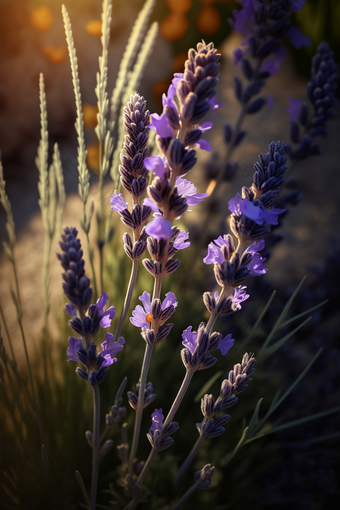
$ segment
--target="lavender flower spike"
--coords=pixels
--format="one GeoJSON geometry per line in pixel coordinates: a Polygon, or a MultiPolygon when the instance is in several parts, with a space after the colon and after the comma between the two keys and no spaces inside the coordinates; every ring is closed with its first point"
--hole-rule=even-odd
{"type": "Polygon", "coordinates": [[[150,435],[151,434],[155,432],[157,430],[161,431],[164,419],[164,416],[162,412],[162,411],[161,407],[160,409],[155,409],[151,416],[152,420],[152,424],[149,430],[150,435]]]}
{"type": "MultiPolygon", "coordinates": [[[[143,308],[141,305],[137,305],[135,309],[132,312],[132,317],[130,317],[130,321],[133,325],[137,327],[141,327],[143,332],[149,329],[153,319],[152,306],[149,293],[145,291],[139,298],[143,305],[143,308]]],[[[175,294],[171,292],[167,292],[166,296],[161,305],[161,312],[171,308],[175,309],[178,303],[175,294]]]]}

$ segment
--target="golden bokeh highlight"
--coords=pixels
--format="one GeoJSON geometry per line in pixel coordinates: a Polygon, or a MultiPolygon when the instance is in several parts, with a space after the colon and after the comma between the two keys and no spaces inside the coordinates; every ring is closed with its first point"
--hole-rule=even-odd
{"type": "Polygon", "coordinates": [[[197,22],[197,26],[200,32],[206,35],[212,35],[216,33],[220,29],[222,22],[221,16],[217,9],[210,5],[203,6],[198,15],[197,22]]]}
{"type": "Polygon", "coordinates": [[[167,5],[171,12],[184,14],[188,12],[192,6],[192,0],[166,0],[167,5]]]}
{"type": "Polygon", "coordinates": [[[85,128],[94,127],[96,127],[97,123],[97,118],[98,108],[96,104],[95,106],[86,103],[82,105],[82,107],[83,119],[85,128]]]}
{"type": "Polygon", "coordinates": [[[46,45],[42,47],[42,54],[47,57],[50,62],[54,64],[58,64],[63,62],[67,59],[68,53],[67,47],[61,47],[49,45],[46,45]]]}
{"type": "Polygon", "coordinates": [[[99,174],[99,145],[97,144],[91,144],[86,147],[87,151],[87,155],[86,160],[88,168],[97,174],[99,174]]]}
{"type": "Polygon", "coordinates": [[[34,8],[30,13],[29,18],[29,22],[32,27],[37,31],[43,33],[47,32],[53,26],[54,20],[52,12],[50,8],[46,6],[42,5],[34,8]]]}
{"type": "Polygon", "coordinates": [[[161,34],[166,40],[171,41],[176,41],[182,38],[185,34],[189,28],[189,21],[184,14],[175,12],[171,12],[166,18],[161,21],[160,26],[160,30],[161,34]]]}
{"type": "Polygon", "coordinates": [[[97,38],[101,37],[102,33],[102,21],[100,20],[90,20],[85,26],[85,31],[90,35],[93,37],[97,37],[97,38]]]}

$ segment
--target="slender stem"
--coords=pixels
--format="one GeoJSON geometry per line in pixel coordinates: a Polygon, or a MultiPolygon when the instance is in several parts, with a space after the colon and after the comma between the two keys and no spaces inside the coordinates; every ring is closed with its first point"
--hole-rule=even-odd
{"type": "Polygon", "coordinates": [[[12,356],[13,359],[15,363],[15,365],[17,365],[12,343],[11,339],[7,325],[3,312],[1,305],[0,307],[0,312],[4,326],[8,340],[12,356]]]}
{"type": "Polygon", "coordinates": [[[178,409],[181,403],[188,388],[192,378],[195,372],[193,369],[188,369],[186,373],[181,386],[174,401],[170,410],[165,420],[163,425],[163,429],[170,424],[171,424],[178,409]]]}
{"type": "MultiPolygon", "coordinates": [[[[156,449],[152,448],[150,452],[149,456],[137,481],[138,486],[139,485],[140,487],[142,483],[150,468],[152,464],[157,451],[156,449]]],[[[140,499],[140,497],[136,497],[122,510],[134,510],[138,504],[140,499]]]]}
{"type": "Polygon", "coordinates": [[[104,246],[101,243],[99,247],[100,263],[100,278],[101,292],[105,291],[104,290],[104,272],[103,267],[104,269],[103,251],[104,246]]]}
{"type": "Polygon", "coordinates": [[[200,448],[203,443],[204,439],[201,435],[199,437],[196,442],[191,451],[182,465],[179,470],[176,478],[175,483],[178,483],[180,479],[191,463],[198,452],[200,448]]]}
{"type": "Polygon", "coordinates": [[[139,386],[138,398],[138,402],[137,406],[136,413],[133,438],[130,455],[129,462],[129,472],[132,473],[132,463],[135,457],[138,445],[139,438],[144,404],[144,396],[147,376],[151,358],[153,347],[147,343],[144,355],[139,386]]]}
{"type": "Polygon", "coordinates": [[[138,478],[137,483],[140,487],[142,483],[143,483],[144,479],[148,472],[151,466],[156,455],[157,451],[155,448],[152,448],[152,449],[146,462],[138,478]]]}
{"type": "Polygon", "coordinates": [[[195,483],[187,490],[177,503],[172,509],[173,510],[178,510],[188,498],[197,488],[197,484],[195,483]]]}
{"type": "Polygon", "coordinates": [[[87,239],[88,250],[89,258],[93,276],[94,297],[95,300],[99,299],[98,298],[98,291],[96,277],[93,261],[93,252],[92,248],[90,244],[89,235],[90,234],[86,233],[87,239]]]}
{"type": "Polygon", "coordinates": [[[91,510],[95,510],[96,506],[96,500],[98,479],[99,457],[99,443],[100,421],[100,405],[99,386],[95,385],[93,388],[93,440],[92,447],[93,451],[92,472],[91,500],[91,510]]]}
{"type": "Polygon", "coordinates": [[[133,292],[134,287],[136,282],[138,270],[138,260],[133,260],[130,278],[126,295],[122,312],[116,329],[115,336],[116,341],[118,340],[121,330],[129,308],[133,292]]]}
{"type": "Polygon", "coordinates": [[[51,249],[51,245],[52,239],[51,235],[47,232],[44,249],[43,270],[43,275],[44,297],[44,329],[47,330],[47,326],[49,310],[49,264],[51,249]]]}

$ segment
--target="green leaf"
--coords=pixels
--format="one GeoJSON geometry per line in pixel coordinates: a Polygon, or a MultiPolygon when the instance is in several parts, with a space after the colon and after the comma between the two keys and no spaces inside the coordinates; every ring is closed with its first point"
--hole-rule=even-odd
{"type": "Polygon", "coordinates": [[[249,428],[250,427],[246,427],[243,431],[241,438],[234,450],[225,457],[221,462],[222,465],[225,465],[229,463],[236,454],[237,452],[245,442],[248,434],[249,428]]]}
{"type": "Polygon", "coordinates": [[[261,349],[258,356],[258,359],[263,359],[271,355],[284,345],[289,338],[290,338],[305,325],[311,320],[311,317],[310,317],[298,326],[292,331],[290,332],[280,340],[276,342],[269,348],[261,349]]]}
{"type": "Polygon", "coordinates": [[[326,300],[306,311],[301,313],[286,321],[281,324],[279,328],[280,329],[286,326],[292,322],[312,312],[322,306],[328,302],[328,300],[326,300]]]}
{"type": "Polygon", "coordinates": [[[302,280],[285,306],[271,332],[268,336],[260,350],[259,355],[263,349],[268,345],[278,330],[287,315],[292,304],[297,294],[300,289],[306,278],[306,275],[302,280]]]}
{"type": "Polygon", "coordinates": [[[87,504],[87,505],[91,505],[90,499],[87,493],[82,477],[78,470],[75,473],[77,481],[79,485],[82,492],[84,498],[87,504]]]}

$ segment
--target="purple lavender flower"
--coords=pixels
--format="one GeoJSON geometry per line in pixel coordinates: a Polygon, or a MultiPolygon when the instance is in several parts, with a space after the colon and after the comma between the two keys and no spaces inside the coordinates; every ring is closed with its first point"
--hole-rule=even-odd
{"type": "Polygon", "coordinates": [[[242,0],[241,2],[242,6],[242,10],[234,10],[233,14],[235,21],[229,19],[229,23],[233,26],[236,31],[244,35],[249,35],[252,33],[254,22],[255,10],[254,6],[255,4],[254,0],[242,0]]]}
{"type": "Polygon", "coordinates": [[[146,233],[150,236],[156,239],[167,239],[172,236],[172,231],[171,224],[169,220],[165,220],[160,213],[154,213],[155,219],[148,223],[145,229],[146,233]]]}
{"type": "Polygon", "coordinates": [[[268,269],[264,264],[267,258],[263,258],[258,252],[263,250],[265,245],[265,240],[260,240],[262,241],[252,243],[245,251],[243,255],[249,252],[252,256],[252,260],[248,263],[246,267],[250,271],[249,275],[254,277],[263,275],[267,273],[268,269]]]}
{"type": "Polygon", "coordinates": [[[293,98],[289,98],[290,108],[288,109],[289,115],[290,113],[289,121],[291,122],[297,120],[299,117],[299,112],[301,108],[302,104],[302,100],[293,98]]]}
{"type": "MultiPolygon", "coordinates": [[[[132,317],[130,317],[130,322],[137,327],[141,327],[143,332],[150,328],[150,325],[153,317],[152,314],[152,306],[149,293],[145,291],[139,298],[143,305],[143,308],[141,305],[137,305],[135,309],[132,312],[132,317]]],[[[178,304],[177,299],[174,293],[168,292],[166,296],[161,305],[161,311],[172,306],[176,308],[178,304]]]]}
{"type": "Polygon", "coordinates": [[[187,180],[177,176],[175,184],[177,188],[178,195],[186,197],[187,204],[193,206],[201,202],[204,198],[208,196],[206,193],[196,193],[196,188],[193,183],[187,180]]]}
{"type": "Polygon", "coordinates": [[[215,110],[221,107],[222,106],[222,102],[216,102],[216,98],[215,96],[208,100],[208,104],[209,104],[212,110],[212,115],[214,118],[215,114],[215,110]]]}
{"type": "Polygon", "coordinates": [[[295,27],[291,27],[291,28],[288,34],[291,40],[291,41],[295,48],[299,49],[303,46],[310,46],[312,42],[310,38],[304,35],[299,28],[295,27]]]}
{"type": "MultiPolygon", "coordinates": [[[[114,335],[110,333],[106,333],[105,336],[106,340],[101,344],[102,350],[99,354],[105,359],[105,363],[111,364],[117,361],[117,358],[113,357],[116,353],[122,351],[126,340],[122,337],[119,338],[118,342],[114,342],[114,335]]],[[[108,366],[103,363],[102,367],[103,366],[108,366]]]]}
{"type": "Polygon", "coordinates": [[[150,118],[150,114],[146,107],[146,103],[145,99],[137,94],[130,96],[130,100],[124,108],[123,122],[126,135],[124,141],[124,151],[121,155],[121,164],[118,169],[121,175],[121,182],[124,188],[135,197],[139,198],[145,193],[147,186],[146,176],[147,172],[143,163],[148,154],[147,142],[150,118]]]}
{"type": "Polygon", "coordinates": [[[237,66],[238,65],[241,63],[244,53],[240,48],[237,48],[233,53],[233,64],[237,66]]]}
{"type": "Polygon", "coordinates": [[[66,296],[70,302],[70,306],[66,308],[69,313],[74,316],[74,309],[81,311],[85,311],[90,306],[92,295],[92,289],[90,286],[90,279],[85,275],[83,255],[80,241],[77,237],[78,233],[76,229],[65,227],[60,244],[63,254],[56,254],[64,270],[63,277],[63,289],[66,296]]]}
{"type": "Polygon", "coordinates": [[[161,431],[163,423],[164,417],[163,413],[162,415],[162,410],[161,408],[159,409],[155,409],[151,416],[152,422],[152,424],[149,430],[149,434],[152,435],[157,430],[161,431]]]}
{"type": "Polygon", "coordinates": [[[240,304],[241,303],[246,300],[251,296],[247,294],[246,293],[246,286],[239,286],[234,289],[234,294],[232,300],[235,305],[236,305],[237,309],[241,309],[242,308],[240,304]]]}
{"type": "Polygon", "coordinates": [[[229,249],[229,243],[227,235],[224,235],[223,239],[221,236],[220,236],[209,244],[208,247],[208,252],[207,256],[203,259],[203,262],[208,265],[210,264],[219,263],[221,264],[224,260],[224,255],[222,251],[221,250],[222,246],[226,245],[229,249]]]}
{"type": "Polygon", "coordinates": [[[82,347],[83,347],[81,338],[76,338],[72,336],[69,339],[69,346],[67,350],[67,357],[68,361],[78,361],[78,357],[76,355],[76,351],[82,347]]]}
{"type": "Polygon", "coordinates": [[[233,345],[234,345],[235,340],[233,339],[231,334],[229,334],[219,343],[218,348],[223,356],[225,356],[233,345]]]}
{"type": "Polygon", "coordinates": [[[163,138],[168,138],[168,137],[172,138],[174,135],[173,130],[171,126],[168,118],[166,114],[162,113],[160,116],[156,113],[151,115],[152,121],[149,127],[156,130],[157,135],[158,135],[163,138]]]}
{"type": "Polygon", "coordinates": [[[77,311],[70,303],[66,303],[65,305],[65,309],[70,316],[73,317],[77,317],[77,311]]]}
{"type": "Polygon", "coordinates": [[[100,326],[103,328],[107,328],[111,326],[111,322],[115,316],[115,307],[112,306],[109,308],[104,312],[104,307],[105,307],[108,300],[108,295],[104,292],[103,291],[101,295],[98,299],[96,303],[99,313],[102,317],[100,322],[100,326]]]}
{"type": "Polygon", "coordinates": [[[113,195],[111,196],[110,201],[111,205],[111,209],[116,211],[119,212],[119,213],[128,208],[128,204],[125,201],[122,194],[115,190],[113,195]]]}
{"type": "Polygon", "coordinates": [[[168,163],[165,160],[165,159],[157,155],[156,155],[145,159],[144,164],[145,168],[150,171],[152,171],[155,175],[161,179],[162,179],[169,169],[168,163]]]}
{"type": "Polygon", "coordinates": [[[235,197],[228,202],[229,209],[233,214],[238,215],[244,214],[248,218],[255,222],[259,225],[263,225],[264,221],[272,225],[278,225],[278,214],[284,213],[285,209],[274,209],[267,211],[262,207],[260,205],[256,206],[246,198],[244,199],[237,193],[235,197]]]}
{"type": "Polygon", "coordinates": [[[183,339],[182,344],[189,350],[191,354],[193,354],[196,347],[196,343],[198,334],[196,331],[192,331],[192,326],[189,326],[188,328],[183,331],[182,336],[183,339]]]}
{"type": "Polygon", "coordinates": [[[186,241],[189,237],[189,233],[182,230],[181,230],[177,236],[173,244],[174,248],[177,250],[181,250],[186,248],[190,246],[190,241],[186,241]]]}

